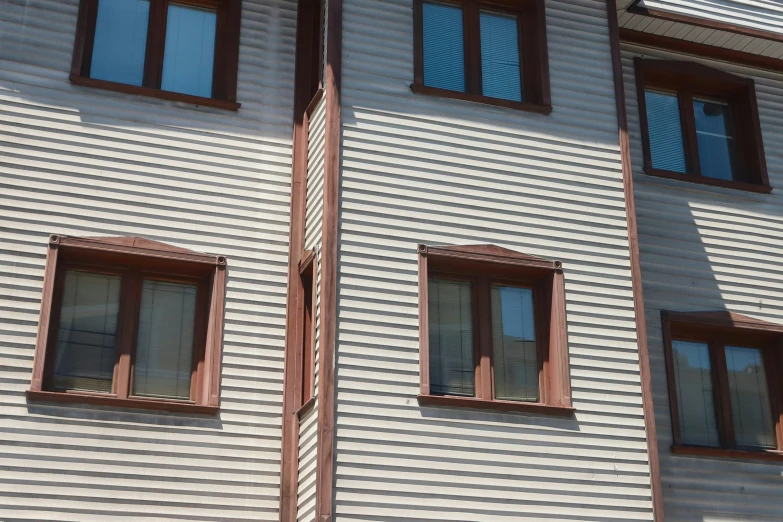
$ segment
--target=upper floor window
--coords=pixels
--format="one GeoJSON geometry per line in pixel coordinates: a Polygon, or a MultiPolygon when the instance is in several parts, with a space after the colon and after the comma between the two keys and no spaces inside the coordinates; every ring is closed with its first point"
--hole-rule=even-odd
{"type": "Polygon", "coordinates": [[[223,304],[225,285],[225,258],[196,253],[139,238],[79,238],[51,236],[45,276],[42,309],[30,397],[48,400],[87,402],[183,411],[212,411],[217,408],[223,304]]]}
{"type": "Polygon", "coordinates": [[[781,390],[778,382],[781,375],[780,341],[783,327],[726,312],[704,313],[686,313],[664,312],[662,316],[675,448],[680,446],[757,451],[782,449],[781,416],[781,390]]]}
{"type": "Polygon", "coordinates": [[[191,102],[236,109],[236,81],[239,39],[238,35],[241,9],[240,0],[81,0],[71,79],[74,83],[191,102]]]}
{"type": "Polygon", "coordinates": [[[546,113],[551,111],[549,91],[545,16],[543,2],[539,0],[492,0],[481,2],[475,0],[447,1],[416,0],[414,5],[415,15],[415,80],[411,87],[415,92],[445,96],[546,113]]]}
{"type": "Polygon", "coordinates": [[[646,172],[653,175],[769,193],[768,182],[753,81],[694,63],[636,59],[636,67],[646,172]]]}
{"type": "Polygon", "coordinates": [[[439,404],[564,414],[571,414],[562,271],[559,263],[490,246],[458,247],[428,247],[420,245],[420,346],[422,385],[419,399],[422,404],[439,404]]]}

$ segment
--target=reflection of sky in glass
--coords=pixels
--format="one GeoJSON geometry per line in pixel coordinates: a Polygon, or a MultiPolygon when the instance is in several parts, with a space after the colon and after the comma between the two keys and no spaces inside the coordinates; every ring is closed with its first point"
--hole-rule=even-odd
{"type": "Polygon", "coordinates": [[[216,29],[216,12],[202,9],[170,4],[168,10],[165,49],[161,88],[165,90],[206,97],[211,97],[216,29]]]}
{"type": "Polygon", "coordinates": [[[727,370],[731,372],[736,371],[745,371],[749,368],[760,368],[761,366],[760,354],[759,350],[746,348],[734,347],[726,347],[727,370]]]}
{"type": "Polygon", "coordinates": [[[673,345],[675,357],[687,360],[688,366],[692,368],[705,369],[709,370],[711,367],[707,344],[703,343],[680,341],[673,341],[673,345]]]}
{"type": "Polygon", "coordinates": [[[150,4],[148,0],[101,0],[98,5],[98,10],[90,72],[92,78],[139,86],[142,85],[150,4]]]}
{"type": "Polygon", "coordinates": [[[719,446],[719,440],[715,415],[709,347],[706,343],[679,341],[672,342],[680,425],[682,438],[686,444],[690,444],[710,446],[719,446]]]}
{"type": "Polygon", "coordinates": [[[535,335],[533,315],[533,298],[531,289],[511,287],[500,287],[503,334],[509,336],[531,341],[535,339],[535,335]]]}
{"type": "Polygon", "coordinates": [[[695,122],[702,175],[718,179],[731,180],[733,176],[732,171],[734,151],[734,141],[731,129],[731,117],[730,108],[727,104],[704,100],[694,99],[695,122]]]}

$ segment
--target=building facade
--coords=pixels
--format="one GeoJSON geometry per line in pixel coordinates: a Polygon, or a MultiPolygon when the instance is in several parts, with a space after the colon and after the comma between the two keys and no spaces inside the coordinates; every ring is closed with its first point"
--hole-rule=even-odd
{"type": "Polygon", "coordinates": [[[778,192],[783,180],[778,111],[783,105],[783,10],[773,1],[529,0],[7,0],[0,11],[0,256],[0,356],[3,375],[0,403],[0,520],[539,521],[646,521],[719,522],[782,520],[783,451],[783,316],[777,264],[782,236],[778,192]]]}

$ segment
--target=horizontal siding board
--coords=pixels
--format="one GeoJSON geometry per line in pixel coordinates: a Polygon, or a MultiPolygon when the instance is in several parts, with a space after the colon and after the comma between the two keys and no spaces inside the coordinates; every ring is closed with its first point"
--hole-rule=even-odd
{"type": "MultiPolygon", "coordinates": [[[[673,455],[669,449],[672,440],[660,317],[660,310],[694,311],[711,310],[728,310],[783,324],[783,271],[779,263],[783,250],[783,200],[779,189],[765,196],[650,177],[644,174],[633,58],[641,54],[649,58],[693,60],[677,54],[623,45],[623,58],[638,219],[639,239],[653,388],[665,506],[667,520],[682,522],[717,520],[728,522],[780,520],[781,503],[778,492],[783,485],[783,467],[780,463],[702,458],[673,455]]],[[[755,79],[770,184],[776,188],[783,186],[783,153],[777,145],[783,138],[783,75],[700,59],[701,63],[755,79]]]]}
{"type": "Polygon", "coordinates": [[[342,97],[342,145],[338,257],[336,469],[336,517],[338,521],[501,520],[652,520],[649,474],[640,389],[624,200],[605,3],[591,0],[547,1],[547,15],[553,113],[546,116],[412,94],[408,87],[412,80],[412,2],[408,0],[345,0],[342,97]],[[491,243],[564,262],[573,401],[578,413],[571,419],[420,407],[415,403],[419,385],[416,244],[491,243]]]}
{"type": "Polygon", "coordinates": [[[238,97],[243,106],[237,113],[74,86],[68,82],[78,0],[23,2],[11,0],[0,11],[0,247],[0,467],[5,470],[0,480],[0,520],[278,520],[283,357],[290,192],[293,64],[297,3],[290,0],[247,0],[243,1],[238,97]],[[221,414],[213,417],[25,402],[24,391],[29,388],[48,232],[75,235],[139,235],[190,249],[227,255],[229,262],[222,373],[221,414]]]}

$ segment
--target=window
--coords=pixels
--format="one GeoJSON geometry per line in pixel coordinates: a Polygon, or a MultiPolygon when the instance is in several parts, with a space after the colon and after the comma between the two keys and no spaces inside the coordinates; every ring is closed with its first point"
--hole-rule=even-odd
{"type": "Polygon", "coordinates": [[[44,290],[32,382],[27,396],[32,399],[89,403],[213,414],[218,406],[226,259],[177,248],[140,238],[80,238],[51,235],[44,279],[44,290]]]}
{"type": "Polygon", "coordinates": [[[296,360],[297,388],[296,392],[299,416],[304,415],[314,404],[315,356],[315,324],[316,296],[314,291],[316,276],[316,259],[314,250],[309,250],[304,252],[300,262],[300,279],[302,294],[301,318],[299,323],[301,329],[300,344],[296,360]]]}
{"type": "Polygon", "coordinates": [[[241,7],[240,0],[81,0],[71,75],[72,83],[236,110],[236,83],[239,41],[238,37],[241,7]]]}
{"type": "Polygon", "coordinates": [[[411,88],[414,92],[455,98],[545,113],[551,113],[544,5],[542,0],[498,0],[483,2],[474,0],[448,1],[416,0],[414,4],[415,60],[415,78],[411,88]]]}
{"type": "Polygon", "coordinates": [[[431,247],[419,245],[420,342],[421,386],[419,402],[424,405],[446,405],[570,415],[574,411],[571,407],[566,334],[564,289],[562,264],[489,245],[473,246],[431,247]]]}
{"type": "Polygon", "coordinates": [[[640,59],[636,58],[636,67],[645,170],[648,174],[706,184],[762,192],[770,192],[767,174],[753,81],[695,63],[640,59]]]}
{"type": "Polygon", "coordinates": [[[726,312],[702,313],[663,312],[662,317],[675,451],[684,452],[693,449],[709,449],[745,452],[767,453],[781,449],[781,390],[778,382],[781,371],[780,351],[783,327],[726,312]]]}

